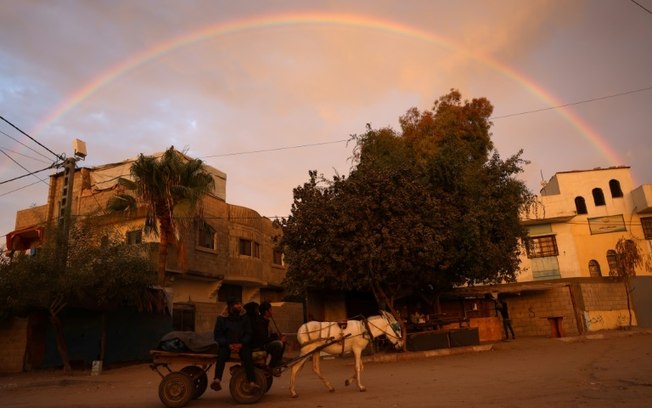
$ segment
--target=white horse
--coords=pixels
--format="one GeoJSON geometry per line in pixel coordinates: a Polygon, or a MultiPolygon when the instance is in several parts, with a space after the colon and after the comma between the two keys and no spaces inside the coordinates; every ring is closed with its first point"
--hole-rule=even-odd
{"type": "Polygon", "coordinates": [[[323,351],[332,355],[352,352],[354,356],[354,365],[355,371],[353,376],[344,382],[347,386],[355,380],[360,392],[367,389],[360,383],[360,375],[363,368],[361,354],[371,340],[384,334],[397,350],[402,348],[402,342],[400,325],[390,313],[381,310],[381,315],[372,316],[363,320],[348,320],[344,325],[337,322],[323,322],[311,321],[302,325],[297,332],[297,340],[300,346],[300,356],[306,356],[291,366],[291,374],[289,386],[291,397],[296,398],[295,382],[296,376],[300,371],[307,360],[312,356],[312,370],[318,376],[329,391],[333,392],[334,388],[320,372],[320,352],[323,351]],[[337,341],[329,345],[325,345],[335,340],[337,341]]]}

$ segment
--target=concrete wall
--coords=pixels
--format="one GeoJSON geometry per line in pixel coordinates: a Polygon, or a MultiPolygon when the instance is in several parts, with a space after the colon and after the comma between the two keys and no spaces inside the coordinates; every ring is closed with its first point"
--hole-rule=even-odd
{"type": "Polygon", "coordinates": [[[632,297],[634,309],[636,310],[637,322],[640,327],[652,327],[652,277],[646,276],[642,277],[638,276],[631,279],[632,287],[632,297]]]}
{"type": "Polygon", "coordinates": [[[0,324],[0,373],[15,373],[23,371],[23,366],[27,344],[27,339],[28,319],[24,319],[12,318],[0,324]]]}

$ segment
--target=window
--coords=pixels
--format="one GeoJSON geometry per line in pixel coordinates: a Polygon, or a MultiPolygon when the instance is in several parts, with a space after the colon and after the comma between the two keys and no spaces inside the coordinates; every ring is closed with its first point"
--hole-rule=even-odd
{"type": "Polygon", "coordinates": [[[645,239],[652,240],[652,217],[647,217],[645,218],[641,218],[641,224],[642,226],[645,239]]]}
{"type": "Polygon", "coordinates": [[[593,259],[589,261],[589,272],[591,277],[601,277],[602,275],[600,266],[597,260],[593,259]]]}
{"type": "Polygon", "coordinates": [[[142,230],[133,230],[127,232],[126,237],[127,244],[133,245],[142,243],[142,230]]]}
{"type": "Polygon", "coordinates": [[[617,275],[618,264],[617,263],[617,255],[615,251],[616,250],[608,250],[607,253],[607,260],[609,268],[609,274],[612,275],[617,275]]]}
{"type": "Polygon", "coordinates": [[[273,252],[273,264],[278,265],[284,265],[283,253],[281,251],[275,250],[273,252]]]}
{"type": "Polygon", "coordinates": [[[605,204],[605,200],[604,195],[602,189],[598,188],[594,188],[592,191],[595,206],[604,206],[605,204]]]}
{"type": "Polygon", "coordinates": [[[250,240],[242,239],[242,237],[239,241],[239,253],[240,255],[251,256],[251,245],[252,241],[250,240]]]}
{"type": "Polygon", "coordinates": [[[183,304],[174,304],[172,318],[173,316],[173,329],[177,331],[195,331],[195,304],[183,304]]]}
{"type": "Polygon", "coordinates": [[[250,256],[257,258],[260,258],[260,244],[257,242],[251,240],[240,238],[239,243],[239,255],[250,256]]]}
{"type": "Polygon", "coordinates": [[[613,179],[609,181],[609,186],[612,198],[623,197],[623,193],[620,184],[618,180],[613,179]]]}
{"type": "Polygon", "coordinates": [[[558,256],[558,250],[556,242],[556,239],[554,235],[547,235],[549,236],[532,237],[527,240],[526,249],[528,258],[550,257],[554,256],[558,256]]]}
{"type": "Polygon", "coordinates": [[[198,247],[207,249],[215,251],[217,247],[216,242],[216,236],[215,231],[209,224],[203,223],[198,227],[197,244],[198,247]]]}
{"type": "Polygon", "coordinates": [[[582,214],[586,214],[588,213],[586,205],[585,200],[582,196],[579,196],[575,198],[576,212],[578,215],[582,214]]]}

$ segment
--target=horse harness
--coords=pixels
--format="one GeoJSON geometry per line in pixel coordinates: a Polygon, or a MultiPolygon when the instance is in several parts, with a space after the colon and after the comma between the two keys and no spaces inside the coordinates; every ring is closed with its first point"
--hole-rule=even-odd
{"type": "Polygon", "coordinates": [[[324,322],[320,322],[320,329],[316,330],[307,331],[308,341],[302,344],[302,346],[322,341],[326,341],[327,346],[336,343],[341,344],[342,350],[339,355],[345,354],[345,341],[350,338],[358,336],[362,336],[365,338],[371,338],[371,332],[369,328],[368,321],[365,317],[361,320],[364,324],[363,332],[362,330],[360,334],[353,335],[349,333],[345,335],[344,332],[348,325],[348,321],[347,320],[336,322],[329,322],[327,327],[326,327],[322,327],[324,322]],[[311,333],[320,333],[326,328],[327,328],[328,332],[326,337],[320,337],[319,334],[317,338],[311,339],[311,333]],[[337,327],[338,332],[332,334],[333,330],[337,327]]]}

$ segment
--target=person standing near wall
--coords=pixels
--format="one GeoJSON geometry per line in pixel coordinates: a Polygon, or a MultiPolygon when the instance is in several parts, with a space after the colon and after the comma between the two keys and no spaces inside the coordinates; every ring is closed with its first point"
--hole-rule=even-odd
{"type": "Polygon", "coordinates": [[[507,340],[509,339],[509,335],[511,332],[512,339],[515,339],[515,335],[512,327],[511,322],[509,315],[508,306],[506,301],[498,299],[496,299],[495,302],[496,315],[500,314],[502,318],[505,335],[505,339],[507,340]]]}

